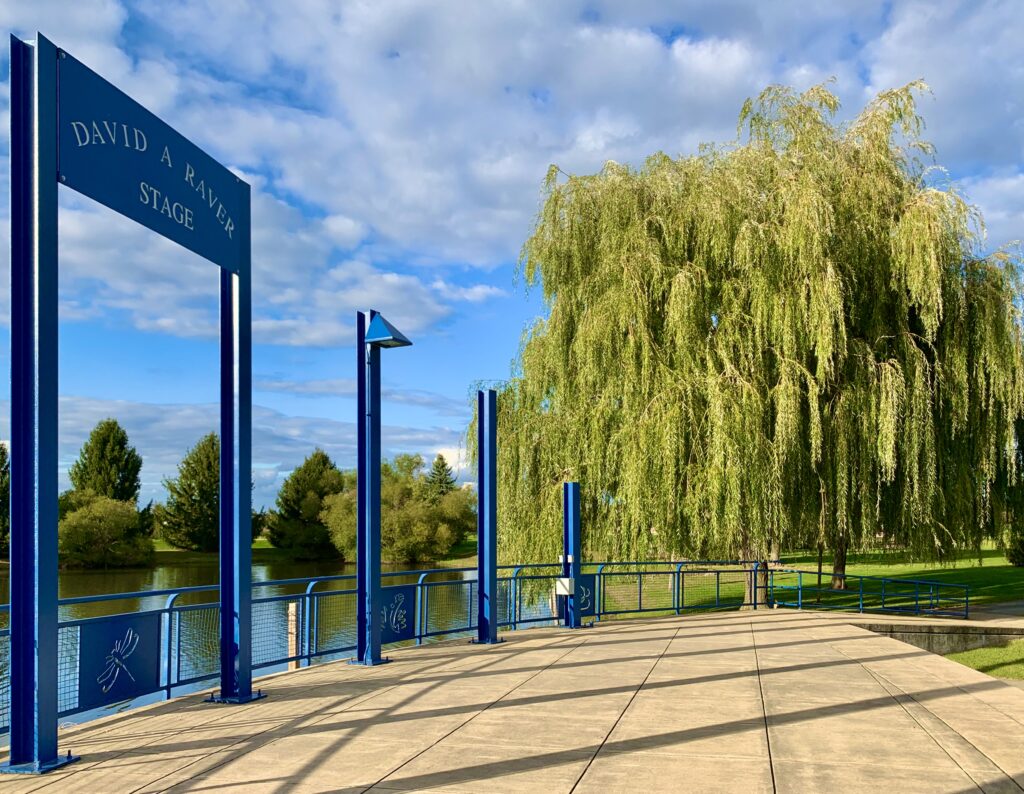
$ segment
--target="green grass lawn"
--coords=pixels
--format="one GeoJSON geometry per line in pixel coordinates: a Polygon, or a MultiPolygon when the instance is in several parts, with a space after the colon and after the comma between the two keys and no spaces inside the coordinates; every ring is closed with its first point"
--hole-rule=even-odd
{"type": "MultiPolygon", "coordinates": [[[[154,538],[156,554],[155,563],[161,565],[185,565],[206,562],[216,558],[216,552],[194,552],[175,548],[160,538],[154,538]]],[[[409,568],[442,567],[470,567],[476,564],[476,538],[472,537],[453,547],[443,560],[423,565],[410,565],[409,568]]],[[[273,547],[267,538],[261,537],[255,540],[252,546],[252,563],[262,563],[283,562],[292,560],[291,554],[286,550],[273,547]]]]}
{"type": "Polygon", "coordinates": [[[950,654],[945,657],[952,660],[995,677],[1024,680],[1024,640],[1017,640],[1004,647],[991,647],[950,654]]]}
{"type": "MultiPolygon", "coordinates": [[[[212,559],[216,559],[217,552],[197,552],[179,549],[172,546],[160,538],[154,538],[154,545],[156,552],[155,562],[159,565],[183,565],[208,562],[212,559]]],[[[291,560],[291,555],[285,550],[278,549],[272,546],[267,539],[260,537],[252,544],[252,562],[257,563],[266,563],[291,560]]]]}
{"type": "MultiPolygon", "coordinates": [[[[904,553],[874,552],[852,555],[848,559],[847,574],[852,575],[910,579],[923,579],[952,584],[969,585],[971,605],[980,605],[1024,599],[1024,569],[1011,566],[1001,551],[993,548],[983,548],[980,558],[964,559],[945,565],[909,561],[904,553]]],[[[782,562],[788,566],[806,571],[817,571],[817,555],[812,551],[782,555],[782,562]]],[[[826,587],[831,569],[831,558],[826,553],[823,568],[823,583],[826,587]]]]}

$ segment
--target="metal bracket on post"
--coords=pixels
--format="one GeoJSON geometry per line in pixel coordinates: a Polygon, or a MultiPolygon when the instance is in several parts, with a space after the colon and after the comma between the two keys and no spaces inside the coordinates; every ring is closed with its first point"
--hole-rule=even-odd
{"type": "MultiPolygon", "coordinates": [[[[578,581],[581,571],[580,500],[580,486],[578,482],[565,482],[563,486],[563,539],[562,576],[571,578],[573,582],[578,581]]],[[[565,605],[564,625],[569,628],[582,628],[581,617],[577,608],[575,593],[563,596],[565,605]]]]}
{"type": "Polygon", "coordinates": [[[495,390],[480,390],[477,397],[478,461],[478,567],[477,642],[487,644],[500,642],[498,635],[497,568],[497,476],[497,411],[495,390]]]}
{"type": "Polygon", "coordinates": [[[10,761],[0,767],[4,773],[43,773],[78,759],[69,753],[59,757],[57,730],[58,700],[57,445],[58,338],[57,157],[57,48],[40,34],[33,45],[11,36],[11,343],[10,644],[10,761]]]}

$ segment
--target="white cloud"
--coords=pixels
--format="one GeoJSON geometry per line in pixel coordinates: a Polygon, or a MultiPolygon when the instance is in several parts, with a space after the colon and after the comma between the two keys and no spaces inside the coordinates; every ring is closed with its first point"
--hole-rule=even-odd
{"type": "Polygon", "coordinates": [[[450,284],[441,279],[437,279],[430,285],[439,295],[450,300],[478,303],[491,298],[504,296],[508,294],[505,290],[491,285],[479,284],[468,286],[462,286],[450,284]]]}
{"type": "MultiPolygon", "coordinates": [[[[38,27],[254,181],[254,288],[258,341],[298,345],[327,345],[347,341],[352,306],[366,307],[381,297],[401,295],[404,322],[421,331],[451,316],[450,302],[495,297],[495,288],[461,283],[465,265],[492,266],[513,261],[532,222],[544,173],[552,161],[573,172],[593,172],[607,159],[638,164],[652,151],[692,152],[700,141],[731,139],[740,102],[772,81],[791,81],[802,87],[835,74],[849,114],[873,92],[924,75],[937,95],[922,104],[943,161],[961,175],[1016,167],[1023,152],[1024,58],[1016,48],[1024,23],[1013,2],[837,4],[713,2],[575,2],[540,4],[438,2],[428,8],[406,0],[336,6],[317,0],[252,5],[193,0],[173,3],[84,1],[4,4],[0,22],[24,35],[38,27]]],[[[80,252],[76,275],[104,286],[96,307],[80,294],[65,296],[65,306],[82,314],[114,304],[129,312],[138,327],[188,335],[209,334],[210,318],[194,307],[207,293],[197,269],[168,248],[118,228],[114,220],[91,212],[66,224],[80,252]],[[99,260],[115,248],[103,240],[117,240],[117,252],[142,252],[151,261],[116,274],[99,260]],[[146,286],[128,288],[132,271],[144,275],[146,286]],[[176,317],[154,311],[161,301],[176,317]]]]}
{"type": "MultiPolygon", "coordinates": [[[[468,399],[460,400],[427,390],[403,389],[384,387],[381,392],[382,400],[392,403],[412,406],[426,409],[437,415],[447,417],[455,417],[468,422],[472,414],[472,407],[468,399]]],[[[285,393],[310,397],[355,397],[357,390],[357,385],[354,379],[324,379],[300,381],[272,378],[258,377],[254,379],[253,387],[255,391],[285,393]]]]}
{"type": "MultiPolygon", "coordinates": [[[[61,489],[70,487],[67,472],[92,428],[104,418],[114,417],[124,426],[132,443],[143,458],[141,499],[164,499],[163,478],[175,475],[177,465],[188,449],[207,433],[218,430],[220,408],[215,404],[155,404],[65,396],[59,400],[59,469],[61,489]]],[[[253,409],[253,445],[254,505],[272,505],[282,480],[316,447],[324,449],[341,468],[354,468],[356,456],[356,431],[354,423],[315,417],[290,416],[256,405],[253,409]]],[[[464,431],[442,426],[420,428],[386,425],[382,429],[382,453],[386,458],[402,452],[419,453],[431,459],[438,449],[458,447],[464,431]]],[[[9,404],[5,400],[0,405],[0,438],[9,438],[9,404]]]]}
{"type": "Polygon", "coordinates": [[[1005,173],[966,180],[963,186],[968,198],[977,205],[985,220],[987,233],[987,248],[993,249],[1015,242],[1024,241],[1024,172],[1013,171],[1005,173]]]}

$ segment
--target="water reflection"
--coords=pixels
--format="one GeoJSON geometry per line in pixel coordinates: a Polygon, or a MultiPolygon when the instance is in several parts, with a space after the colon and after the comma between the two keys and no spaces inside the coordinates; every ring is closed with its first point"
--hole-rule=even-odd
{"type": "MultiPolygon", "coordinates": [[[[66,570],[59,573],[59,598],[66,599],[136,592],[150,592],[216,585],[219,578],[217,558],[206,561],[184,565],[161,565],[147,569],[87,570],[66,570]]],[[[253,583],[259,582],[345,575],[356,576],[356,565],[335,560],[318,561],[284,561],[254,564],[252,568],[253,583]]],[[[165,608],[167,595],[157,595],[60,606],[61,620],[72,620],[114,614],[165,608]]],[[[303,584],[254,588],[254,598],[303,592],[303,584]]],[[[216,602],[216,589],[196,594],[184,594],[176,600],[175,605],[184,605],[216,602]]],[[[354,581],[324,582],[317,587],[318,591],[353,588],[354,581]]],[[[383,585],[417,582],[418,574],[384,577],[383,585]]],[[[7,596],[9,592],[9,568],[3,565],[0,569],[0,594],[7,596]]],[[[473,573],[434,574],[431,580],[474,578],[473,573]]],[[[409,565],[383,565],[383,572],[409,571],[409,565]]],[[[0,626],[7,627],[7,614],[0,612],[0,626]]],[[[429,567],[452,567],[436,562],[429,567]]]]}

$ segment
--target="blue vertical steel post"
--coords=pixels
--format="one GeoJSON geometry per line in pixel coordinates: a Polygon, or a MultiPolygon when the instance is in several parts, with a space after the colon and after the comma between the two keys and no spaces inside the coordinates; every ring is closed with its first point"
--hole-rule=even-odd
{"type": "Polygon", "coordinates": [[[366,653],[367,624],[366,601],[367,597],[366,556],[366,528],[367,524],[366,503],[363,493],[366,481],[366,378],[366,351],[365,336],[368,320],[364,312],[356,312],[357,429],[357,611],[356,661],[362,661],[366,653]]]}
{"type": "Polygon", "coordinates": [[[11,324],[10,521],[10,759],[0,772],[45,772],[74,758],[58,757],[57,734],[58,691],[57,469],[58,315],[57,182],[57,48],[40,34],[33,45],[11,36],[11,324]]]}
{"type": "MultiPolygon", "coordinates": [[[[250,244],[247,239],[243,245],[243,259],[237,275],[222,267],[220,274],[220,428],[221,442],[220,465],[220,692],[217,701],[245,703],[254,698],[252,690],[251,530],[251,307],[250,244]]],[[[242,211],[249,216],[249,197],[246,193],[242,211]]]]}
{"type": "MultiPolygon", "coordinates": [[[[563,552],[562,573],[563,577],[571,577],[574,583],[579,580],[581,569],[580,555],[581,551],[580,524],[580,487],[578,482],[568,482],[563,484],[563,552]]],[[[571,628],[579,628],[581,624],[580,616],[577,610],[574,596],[566,596],[565,625],[571,628]]]]}
{"type": "Polygon", "coordinates": [[[477,641],[481,643],[498,643],[497,558],[497,410],[495,390],[478,390],[478,425],[478,520],[477,524],[478,540],[478,628],[477,641]]]}

